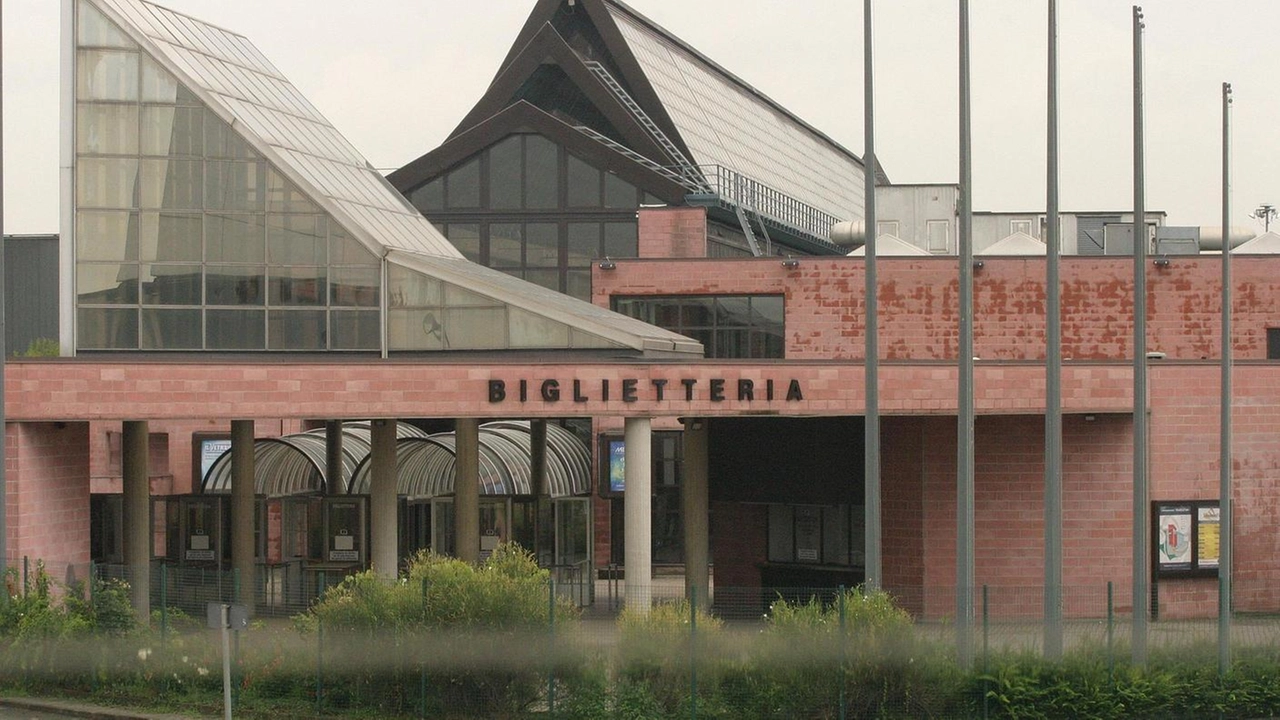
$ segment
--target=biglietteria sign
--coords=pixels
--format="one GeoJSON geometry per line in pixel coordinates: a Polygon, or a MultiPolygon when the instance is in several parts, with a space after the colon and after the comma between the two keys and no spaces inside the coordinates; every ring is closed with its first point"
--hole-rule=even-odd
{"type": "Polygon", "coordinates": [[[510,382],[500,379],[488,380],[488,401],[495,404],[513,401],[550,403],[565,402],[579,403],[620,401],[626,403],[643,401],[662,402],[667,401],[688,402],[703,401],[718,402],[733,401],[750,403],[775,401],[798,402],[804,399],[800,381],[795,379],[783,381],[743,379],[729,380],[718,378],[704,379],[684,378],[673,381],[663,378],[655,378],[644,381],[634,378],[623,378],[618,380],[602,379],[595,381],[549,379],[537,380],[522,379],[510,382]]]}

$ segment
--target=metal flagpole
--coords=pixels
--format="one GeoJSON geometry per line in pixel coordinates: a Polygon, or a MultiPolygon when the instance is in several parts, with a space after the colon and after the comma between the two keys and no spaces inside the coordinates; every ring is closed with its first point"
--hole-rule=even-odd
{"type": "MultiPolygon", "coordinates": [[[[5,450],[6,422],[4,384],[8,349],[6,345],[7,326],[5,320],[6,310],[5,295],[4,229],[3,160],[3,93],[0,89],[0,592],[2,590],[7,569],[8,548],[7,543],[7,479],[5,468],[7,460],[5,450]]],[[[0,87],[3,83],[2,57],[3,8],[0,1],[0,87]]]]}
{"type": "Polygon", "coordinates": [[[1148,529],[1150,512],[1147,461],[1147,395],[1146,290],[1147,236],[1144,200],[1144,163],[1142,46],[1143,15],[1140,6],[1133,6],[1133,153],[1134,171],[1133,262],[1134,279],[1133,300],[1134,323],[1133,390],[1134,401],[1133,414],[1133,539],[1132,626],[1132,660],[1137,666],[1145,665],[1147,658],[1149,596],[1148,568],[1150,539],[1148,529]]]}
{"type": "Polygon", "coordinates": [[[865,558],[865,582],[868,589],[879,589],[882,583],[881,492],[881,462],[878,372],[879,368],[878,345],[878,293],[876,243],[876,160],[874,148],[874,106],[872,0],[864,0],[864,121],[865,143],[864,157],[865,227],[865,345],[864,360],[865,382],[864,492],[865,516],[864,540],[865,558]]]}
{"type": "Polygon", "coordinates": [[[1222,221],[1223,233],[1222,256],[1221,385],[1219,537],[1218,571],[1219,577],[1219,614],[1218,623],[1219,673],[1224,676],[1231,667],[1230,637],[1231,633],[1232,563],[1233,512],[1232,504],[1232,368],[1233,358],[1232,335],[1232,293],[1230,236],[1228,230],[1230,222],[1230,113],[1232,89],[1230,83],[1222,84],[1222,221]]]}
{"type": "Polygon", "coordinates": [[[973,660],[974,548],[974,479],[973,316],[972,182],[970,128],[969,1],[960,0],[960,101],[960,138],[959,147],[960,167],[959,264],[960,302],[957,454],[957,518],[956,627],[959,665],[963,668],[970,668],[973,660]]]}
{"type": "Polygon", "coordinates": [[[1046,279],[1046,404],[1045,427],[1045,523],[1044,654],[1047,659],[1060,659],[1063,649],[1063,619],[1062,586],[1063,540],[1061,375],[1062,367],[1059,262],[1060,258],[1058,181],[1057,0],[1048,0],[1047,161],[1047,195],[1045,239],[1047,248],[1046,279]]]}

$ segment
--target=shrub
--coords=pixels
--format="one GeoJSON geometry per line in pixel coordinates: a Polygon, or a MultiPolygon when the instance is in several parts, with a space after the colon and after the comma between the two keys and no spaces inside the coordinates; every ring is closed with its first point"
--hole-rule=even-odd
{"type": "Polygon", "coordinates": [[[26,350],[21,356],[30,358],[41,357],[56,357],[60,356],[60,342],[56,339],[42,337],[40,338],[35,338],[30,341],[26,350]]]}

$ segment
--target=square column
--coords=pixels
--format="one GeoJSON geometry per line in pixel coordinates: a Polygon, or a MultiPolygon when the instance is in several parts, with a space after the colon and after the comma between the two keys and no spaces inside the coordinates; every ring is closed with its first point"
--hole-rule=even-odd
{"type": "Polygon", "coordinates": [[[138,622],[144,626],[149,624],[150,612],[149,600],[150,588],[151,524],[149,494],[149,430],[147,421],[124,421],[122,430],[123,549],[132,606],[138,622]]]}
{"type": "Polygon", "coordinates": [[[625,453],[624,460],[624,551],[625,573],[625,607],[632,612],[649,613],[652,600],[652,531],[651,422],[649,418],[626,418],[624,428],[625,453]]]}
{"type": "Polygon", "coordinates": [[[254,454],[254,422],[250,420],[233,420],[231,424],[232,481],[231,486],[231,537],[232,567],[238,577],[238,595],[235,602],[246,606],[252,616],[256,592],[255,512],[256,486],[254,454]]]}
{"type": "Polygon", "coordinates": [[[371,474],[370,493],[370,532],[371,536],[370,559],[372,567],[379,577],[393,579],[398,575],[398,533],[396,451],[396,434],[397,421],[393,419],[372,420],[371,474]]]}
{"type": "Polygon", "coordinates": [[[479,531],[479,420],[472,418],[461,418],[456,420],[455,480],[454,484],[455,538],[455,547],[458,558],[473,564],[478,562],[480,538],[479,531]]]}
{"type": "Polygon", "coordinates": [[[685,418],[684,422],[684,460],[682,482],[685,558],[685,578],[686,596],[701,606],[708,605],[710,588],[709,567],[708,433],[707,420],[702,418],[685,418]]]}

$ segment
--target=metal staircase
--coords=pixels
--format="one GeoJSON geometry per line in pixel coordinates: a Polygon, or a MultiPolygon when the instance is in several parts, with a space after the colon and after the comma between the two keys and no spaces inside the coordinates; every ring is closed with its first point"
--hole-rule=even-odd
{"type": "Polygon", "coordinates": [[[701,184],[694,182],[686,176],[656,162],[619,143],[605,135],[587,126],[573,126],[576,130],[646,168],[680,185],[690,192],[704,192],[707,186],[704,180],[701,184]]]}
{"type": "Polygon", "coordinates": [[[648,133],[675,162],[679,172],[688,179],[680,183],[687,186],[691,181],[695,186],[697,191],[710,191],[710,187],[699,170],[684,154],[600,62],[588,59],[584,64],[614,95],[648,133]]]}

